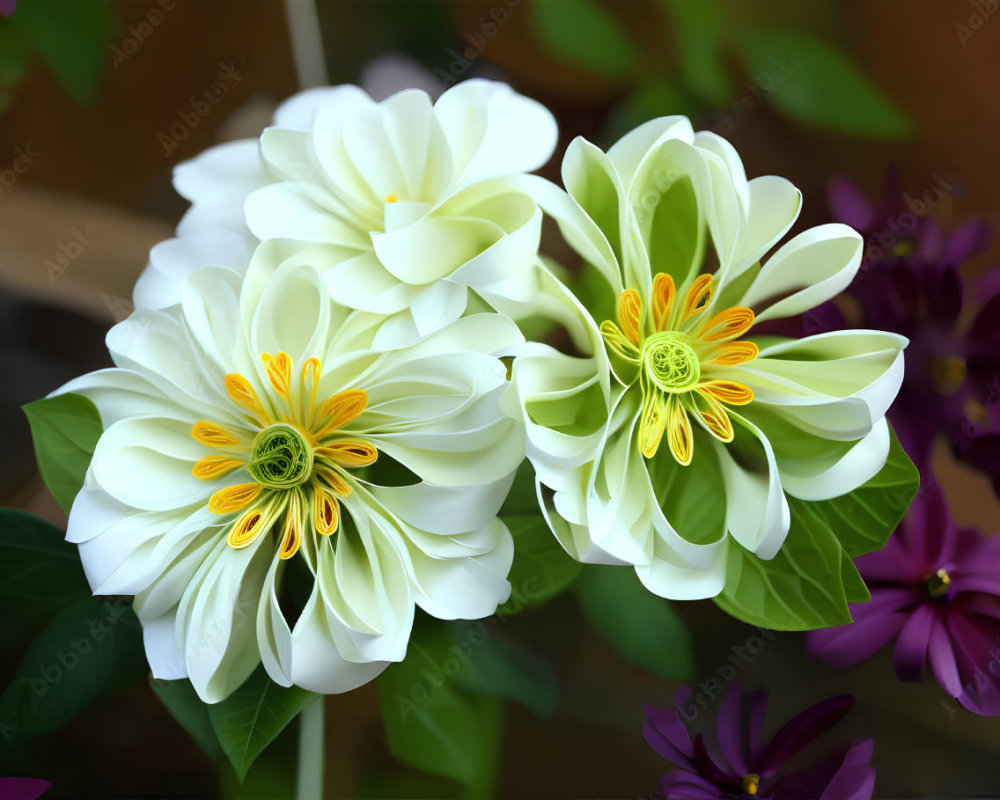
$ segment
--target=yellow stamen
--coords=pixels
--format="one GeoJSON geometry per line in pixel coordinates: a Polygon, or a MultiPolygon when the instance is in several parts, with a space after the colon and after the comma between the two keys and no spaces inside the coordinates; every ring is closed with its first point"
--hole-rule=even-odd
{"type": "Polygon", "coordinates": [[[234,549],[242,549],[254,543],[268,528],[268,516],[261,507],[253,507],[245,512],[234,524],[227,535],[227,544],[234,549]]]}
{"type": "Polygon", "coordinates": [[[697,391],[704,396],[709,396],[722,403],[733,405],[744,405],[753,401],[754,393],[748,386],[734,381],[724,380],[715,380],[704,383],[697,387],[697,391]]]}
{"type": "Polygon", "coordinates": [[[260,494],[263,488],[259,483],[243,483],[221,489],[213,494],[209,501],[209,510],[214,513],[219,514],[229,513],[241,510],[251,504],[260,494]]]}
{"type": "Polygon", "coordinates": [[[671,274],[659,273],[654,277],[652,302],[653,322],[656,331],[666,331],[672,309],[675,292],[675,285],[671,274]]]}
{"type": "Polygon", "coordinates": [[[704,311],[710,303],[714,290],[713,279],[710,274],[702,274],[695,279],[685,295],[682,314],[682,322],[704,311]]]}
{"type": "Polygon", "coordinates": [[[330,535],[337,530],[339,523],[339,505],[335,496],[316,482],[314,486],[313,507],[313,525],[318,533],[325,536],[330,535]]]}
{"type": "Polygon", "coordinates": [[[319,432],[314,435],[318,442],[328,433],[344,426],[354,419],[364,411],[368,403],[368,394],[361,390],[346,390],[331,397],[322,404],[319,410],[320,418],[329,417],[329,419],[319,432]]]}
{"type": "Polygon", "coordinates": [[[192,474],[201,480],[208,481],[218,478],[226,474],[239,467],[243,466],[245,462],[239,459],[219,456],[209,456],[201,459],[196,463],[192,469],[192,474]]]}
{"type": "Polygon", "coordinates": [[[636,289],[627,289],[620,295],[617,311],[618,317],[622,332],[632,344],[638,347],[641,340],[642,301],[636,289]]]}
{"type": "Polygon", "coordinates": [[[743,792],[751,796],[755,796],[758,795],[760,779],[758,775],[754,773],[751,773],[744,776],[741,783],[741,787],[743,792]]]}
{"type": "Polygon", "coordinates": [[[638,363],[640,359],[640,350],[629,341],[615,323],[606,319],[600,326],[600,331],[608,348],[622,359],[632,363],[638,363]]]}
{"type": "Polygon", "coordinates": [[[641,454],[647,458],[652,458],[658,450],[667,422],[667,401],[663,392],[650,386],[645,392],[638,430],[638,443],[641,454]]]}
{"type": "Polygon", "coordinates": [[[666,432],[669,449],[676,460],[683,466],[689,465],[693,455],[693,438],[689,418],[678,395],[671,395],[667,402],[666,423],[666,432]]]}
{"type": "Polygon", "coordinates": [[[709,320],[703,327],[697,338],[704,342],[723,342],[735,339],[747,332],[754,322],[754,313],[751,309],[741,306],[735,306],[718,313],[709,320]]]}
{"type": "Polygon", "coordinates": [[[378,452],[374,445],[364,442],[348,440],[317,448],[314,452],[317,457],[327,459],[340,466],[357,468],[371,465],[377,460],[378,452]]]}
{"type": "Polygon", "coordinates": [[[695,405],[697,414],[709,432],[716,438],[723,442],[731,442],[735,436],[731,420],[725,408],[710,394],[703,392],[700,388],[696,388],[695,405]]]}
{"type": "Polygon", "coordinates": [[[270,421],[270,416],[263,406],[255,390],[245,377],[237,373],[232,373],[225,376],[225,388],[231,400],[238,406],[248,411],[262,422],[266,423],[270,421]]]}
{"type": "Polygon", "coordinates": [[[240,446],[240,440],[233,434],[221,427],[205,420],[197,422],[192,428],[191,435],[196,441],[207,446],[217,448],[234,448],[240,446]]]}
{"type": "Polygon", "coordinates": [[[398,200],[397,195],[393,193],[389,193],[385,198],[384,202],[389,203],[396,203],[398,200]]]}
{"type": "Polygon", "coordinates": [[[315,416],[316,396],[322,369],[320,360],[314,358],[309,358],[303,363],[300,380],[303,390],[303,401],[307,404],[303,410],[302,418],[308,426],[312,426],[315,416]]]}
{"type": "Polygon", "coordinates": [[[286,352],[280,352],[273,357],[266,353],[262,355],[268,377],[272,387],[282,398],[289,399],[291,392],[291,382],[292,360],[286,352]]]}
{"type": "Polygon", "coordinates": [[[291,493],[285,513],[285,519],[279,553],[279,558],[285,560],[291,558],[300,548],[303,536],[302,529],[301,498],[298,491],[291,493]]]}
{"type": "Polygon", "coordinates": [[[943,597],[949,594],[952,581],[948,572],[943,567],[925,578],[925,586],[929,594],[933,597],[943,597]]]}
{"type": "Polygon", "coordinates": [[[316,475],[325,482],[333,493],[341,497],[345,497],[350,494],[352,490],[349,484],[335,471],[326,467],[318,467],[316,470],[316,475]]]}
{"type": "Polygon", "coordinates": [[[733,366],[749,362],[755,359],[758,354],[758,348],[756,344],[747,341],[726,342],[714,350],[715,358],[705,363],[723,366],[733,366]]]}

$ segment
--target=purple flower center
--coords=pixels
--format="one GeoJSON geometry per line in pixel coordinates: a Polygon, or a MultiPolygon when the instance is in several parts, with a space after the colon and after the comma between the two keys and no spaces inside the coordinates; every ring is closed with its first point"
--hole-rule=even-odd
{"type": "Polygon", "coordinates": [[[940,598],[948,596],[951,588],[951,577],[944,568],[940,568],[925,578],[924,583],[925,588],[929,595],[934,598],[940,598]]]}
{"type": "Polygon", "coordinates": [[[938,356],[931,359],[930,364],[930,379],[934,388],[939,394],[948,395],[954,394],[961,386],[966,376],[966,361],[959,356],[949,355],[947,356],[938,356]]]}

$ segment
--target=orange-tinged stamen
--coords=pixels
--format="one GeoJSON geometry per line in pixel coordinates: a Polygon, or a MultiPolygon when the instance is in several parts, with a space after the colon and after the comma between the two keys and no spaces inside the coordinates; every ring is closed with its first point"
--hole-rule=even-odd
{"type": "Polygon", "coordinates": [[[647,458],[652,458],[658,450],[667,422],[667,401],[663,392],[651,388],[644,399],[639,423],[638,436],[638,443],[641,454],[647,458]]]}
{"type": "Polygon", "coordinates": [[[654,277],[653,286],[652,307],[654,327],[656,331],[666,331],[672,310],[675,293],[675,284],[672,276],[665,273],[659,273],[654,277]]]}
{"type": "Polygon", "coordinates": [[[399,200],[395,193],[389,193],[385,198],[385,203],[395,203],[399,200]]]}
{"type": "Polygon", "coordinates": [[[731,405],[744,405],[753,401],[754,393],[748,386],[734,381],[726,380],[715,380],[699,385],[696,390],[703,395],[711,397],[720,402],[731,405]]]}
{"type": "Polygon", "coordinates": [[[621,329],[628,340],[634,345],[638,347],[641,340],[641,329],[642,303],[639,293],[634,289],[629,288],[622,292],[619,299],[617,310],[618,317],[621,329]]]}
{"type": "Polygon", "coordinates": [[[741,306],[734,306],[718,313],[705,324],[697,336],[701,341],[710,343],[723,342],[738,338],[748,331],[754,322],[754,312],[749,308],[741,306]]]}
{"type": "Polygon", "coordinates": [[[271,385],[278,394],[286,400],[290,398],[291,390],[291,382],[292,362],[288,354],[283,351],[272,357],[268,354],[263,354],[262,359],[265,364],[268,377],[271,385]]]}
{"type": "Polygon", "coordinates": [[[326,536],[335,532],[339,524],[339,505],[335,495],[324,488],[318,483],[314,483],[313,510],[313,523],[316,531],[322,535],[326,536]]]}
{"type": "Polygon", "coordinates": [[[747,341],[726,342],[714,350],[714,358],[706,363],[722,366],[733,366],[749,362],[755,359],[759,352],[756,344],[747,341]]]}
{"type": "Polygon", "coordinates": [[[289,499],[288,505],[285,512],[285,519],[279,551],[279,559],[286,560],[290,558],[300,549],[303,536],[302,531],[302,517],[300,496],[298,492],[293,492],[289,499]]]}
{"type": "Polygon", "coordinates": [[[319,442],[328,433],[344,426],[354,419],[364,411],[368,403],[368,394],[361,390],[346,390],[335,395],[324,401],[319,410],[320,418],[329,417],[323,428],[314,435],[319,442]]]}
{"type": "Polygon", "coordinates": [[[242,549],[254,543],[265,531],[267,527],[265,510],[258,507],[253,507],[245,512],[233,525],[227,537],[227,544],[234,549],[242,549]]]}
{"type": "Polygon", "coordinates": [[[225,388],[231,400],[238,406],[248,411],[264,424],[270,421],[270,416],[263,406],[255,390],[245,377],[237,373],[232,373],[225,376],[225,388]]]}
{"type": "Polygon", "coordinates": [[[221,514],[229,513],[241,510],[251,504],[260,494],[263,488],[259,483],[243,483],[221,489],[213,494],[209,501],[209,510],[214,513],[221,514]]]}
{"type": "Polygon", "coordinates": [[[351,493],[352,489],[345,479],[334,470],[326,467],[318,467],[316,470],[317,477],[324,481],[333,493],[341,497],[345,497],[351,493]]]}
{"type": "Polygon", "coordinates": [[[682,322],[704,311],[710,303],[714,289],[713,277],[709,274],[701,274],[692,283],[685,296],[682,313],[682,322]]]}
{"type": "Polygon", "coordinates": [[[693,439],[690,421],[679,396],[671,395],[667,402],[667,409],[666,432],[669,449],[674,457],[681,465],[686,466],[690,464],[693,454],[693,439]]]}
{"type": "Polygon", "coordinates": [[[239,467],[243,466],[245,462],[241,459],[219,456],[208,456],[199,460],[192,469],[192,474],[201,480],[208,481],[218,478],[226,474],[239,467]]]}
{"type": "Polygon", "coordinates": [[[699,399],[695,400],[696,412],[708,431],[716,438],[723,442],[731,442],[734,437],[732,422],[724,407],[712,395],[696,389],[699,399]]]}
{"type": "Polygon", "coordinates": [[[235,435],[218,425],[203,420],[194,424],[191,431],[192,437],[200,443],[213,448],[235,448],[240,445],[240,441],[235,435]]]}
{"type": "Polygon", "coordinates": [[[357,468],[371,465],[377,460],[378,452],[374,446],[366,442],[354,441],[341,441],[333,444],[316,448],[314,452],[317,457],[326,459],[340,466],[357,468]]]}

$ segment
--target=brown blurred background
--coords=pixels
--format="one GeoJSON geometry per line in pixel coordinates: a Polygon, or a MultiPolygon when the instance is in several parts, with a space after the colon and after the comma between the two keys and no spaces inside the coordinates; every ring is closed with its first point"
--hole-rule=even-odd
{"type": "MultiPolygon", "coordinates": [[[[104,44],[102,74],[92,103],[82,104],[70,96],[42,59],[34,57],[20,82],[9,90],[0,124],[0,171],[21,164],[13,184],[0,186],[0,447],[0,500],[61,522],[61,513],[41,488],[20,406],[80,373],[109,364],[102,342],[108,326],[128,313],[131,289],[151,245],[170,235],[186,204],[170,188],[171,167],[222,140],[257,135],[278,101],[300,88],[284,4],[275,0],[120,0],[111,5],[117,27],[104,44]],[[239,71],[221,100],[168,155],[160,136],[218,75],[222,61],[239,71]],[[163,18],[140,38],[132,31],[155,11],[163,18]]],[[[936,207],[946,227],[977,213],[999,225],[1000,14],[988,18],[965,40],[957,29],[980,11],[967,0],[827,0],[813,3],[751,0],[727,5],[729,30],[754,22],[815,34],[847,56],[913,122],[913,136],[886,142],[791,120],[778,112],[726,49],[721,56],[736,85],[735,101],[722,108],[642,106],[647,115],[687,112],[703,127],[725,114],[728,135],[744,158],[749,176],[780,173],[802,188],[805,200],[801,225],[829,221],[825,190],[831,175],[847,175],[878,198],[891,163],[898,166],[904,190],[918,197],[942,175],[962,185],[936,207]]],[[[563,599],[531,617],[529,634],[560,667],[566,684],[555,720],[541,722],[519,707],[509,708],[500,781],[502,797],[646,797],[664,766],[641,739],[642,703],[667,703],[676,689],[624,665],[582,622],[572,599],[563,599]]],[[[884,656],[852,672],[832,673],[804,659],[799,636],[782,633],[743,671],[743,684],[785,687],[774,705],[775,719],[846,687],[860,698],[848,727],[859,736],[875,736],[880,797],[930,797],[940,785],[965,796],[1000,788],[1000,721],[957,715],[934,684],[900,685],[884,656]]],[[[145,685],[108,699],[64,729],[40,738],[25,755],[24,772],[53,780],[52,797],[179,797],[266,796],[220,784],[215,767],[172,721],[145,685]]],[[[604,2],[640,52],[633,70],[614,76],[589,72],[552,54],[530,23],[532,0],[519,0],[463,74],[497,76],[551,107],[561,126],[560,150],[577,134],[606,146],[628,99],[642,82],[680,69],[673,33],[651,1],[604,2]]],[[[412,82],[433,88],[489,12],[502,1],[328,0],[318,6],[329,83],[362,81],[375,94],[412,82]]],[[[399,772],[382,739],[374,689],[370,686],[328,701],[328,797],[391,796],[399,772]]],[[[752,632],[703,603],[682,609],[694,629],[699,679],[708,678],[752,632]]],[[[1000,508],[986,479],[954,464],[942,448],[939,470],[958,518],[989,530],[1000,528],[1000,508]]],[[[4,633],[2,678],[13,667],[23,639],[4,633]]],[[[964,267],[970,276],[1000,262],[1000,243],[964,267]]],[[[557,180],[555,160],[544,172],[557,180]]]]}

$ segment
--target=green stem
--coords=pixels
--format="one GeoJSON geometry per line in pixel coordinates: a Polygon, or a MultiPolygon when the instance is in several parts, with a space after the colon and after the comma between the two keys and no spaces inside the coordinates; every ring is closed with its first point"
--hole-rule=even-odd
{"type": "Polygon", "coordinates": [[[301,712],[299,724],[300,737],[299,742],[296,800],[323,800],[324,746],[324,726],[325,696],[320,696],[301,712]]]}

